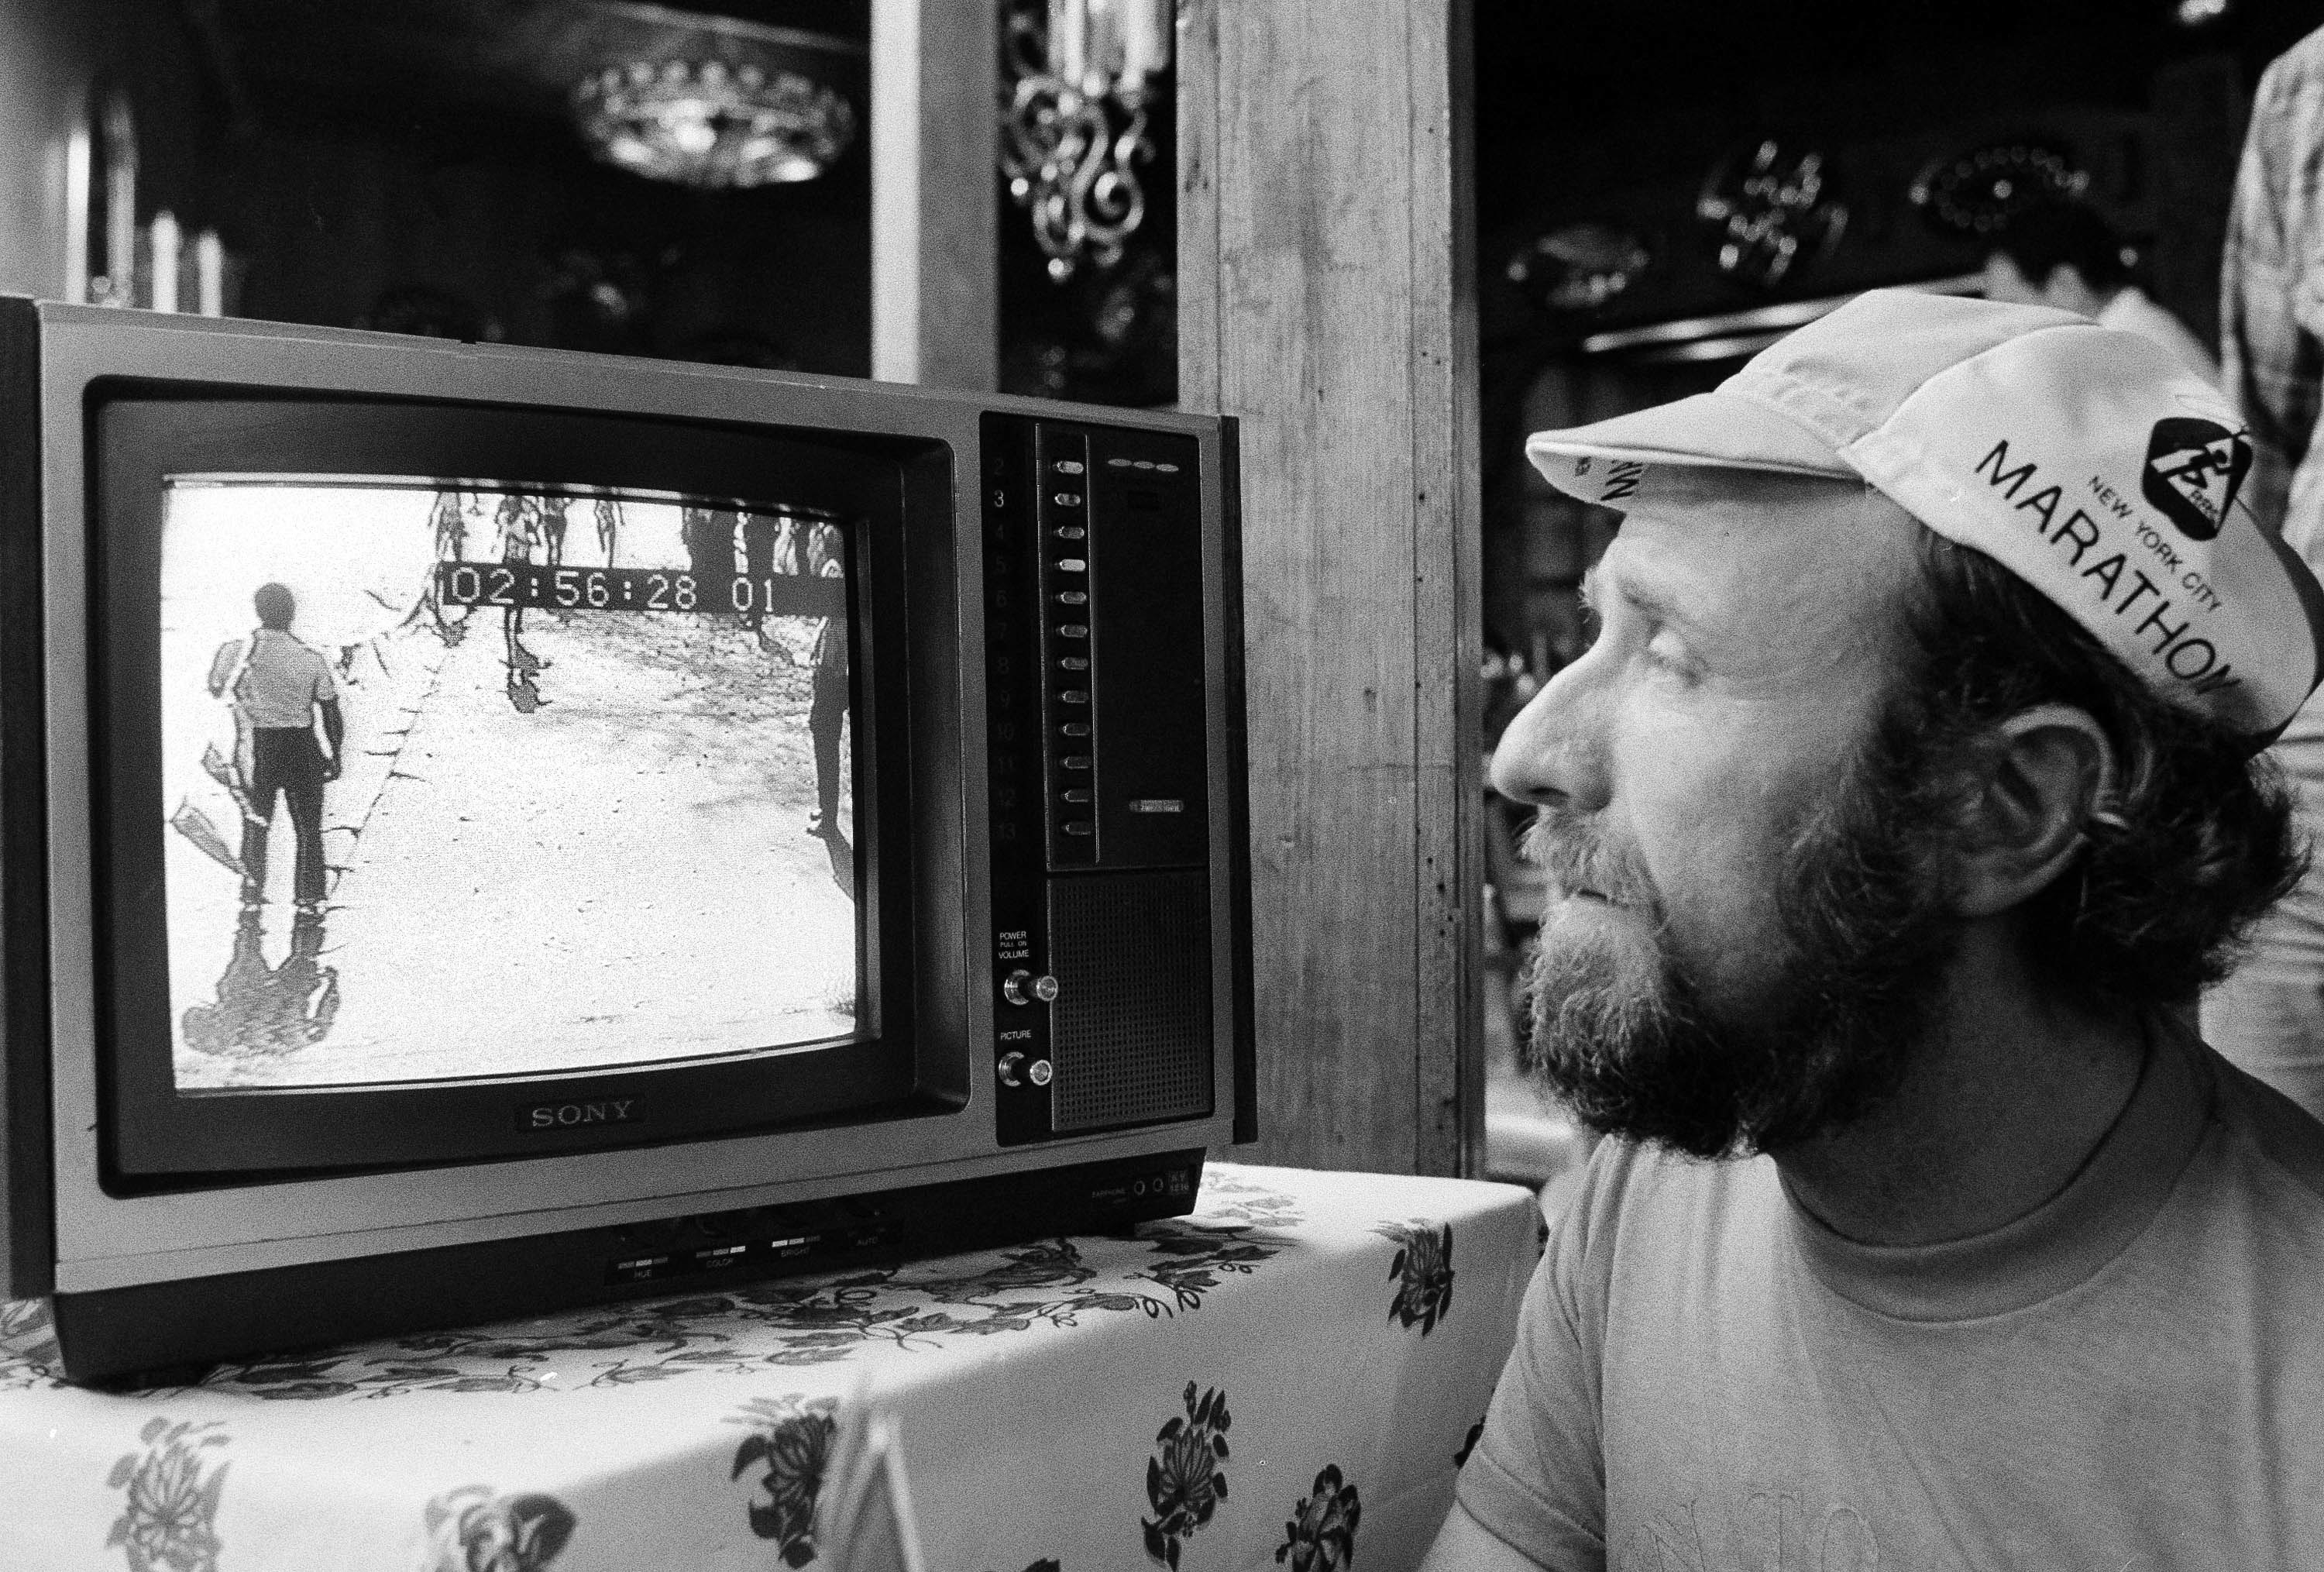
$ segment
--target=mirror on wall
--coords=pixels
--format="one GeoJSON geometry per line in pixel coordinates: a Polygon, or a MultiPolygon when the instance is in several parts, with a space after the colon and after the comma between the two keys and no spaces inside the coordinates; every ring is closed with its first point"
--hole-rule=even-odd
{"type": "Polygon", "coordinates": [[[93,50],[104,83],[87,134],[88,208],[77,226],[87,299],[148,307],[174,291],[176,307],[286,321],[861,375],[869,370],[868,0],[726,0],[715,8],[604,0],[113,0],[115,42],[93,50]]]}

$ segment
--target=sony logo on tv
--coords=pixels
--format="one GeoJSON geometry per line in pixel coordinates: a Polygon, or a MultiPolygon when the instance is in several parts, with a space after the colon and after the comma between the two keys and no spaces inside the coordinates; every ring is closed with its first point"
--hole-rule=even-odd
{"type": "Polygon", "coordinates": [[[636,1099],[610,1099],[597,1101],[556,1103],[528,1105],[518,1110],[517,1123],[519,1130],[532,1131],[576,1128],[581,1126],[637,1122],[636,1099]]]}

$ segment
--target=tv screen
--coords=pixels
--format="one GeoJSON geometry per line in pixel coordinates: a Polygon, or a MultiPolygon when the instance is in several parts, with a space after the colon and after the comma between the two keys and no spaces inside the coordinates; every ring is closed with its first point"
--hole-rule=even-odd
{"type": "Polygon", "coordinates": [[[807,1053],[858,1039],[867,1028],[853,839],[855,795],[848,726],[851,558],[844,520],[780,501],[360,476],[173,474],[165,478],[160,547],[161,759],[169,825],[163,871],[174,1084],[180,1094],[559,1074],[747,1054],[807,1053]]]}
{"type": "Polygon", "coordinates": [[[908,609],[918,455],[903,448],[623,417],[383,401],[180,399],[108,387],[97,402],[92,675],[100,964],[111,980],[97,1025],[115,1115],[107,1151],[120,1183],[182,1185],[256,1170],[284,1172],[659,1142],[926,1103],[927,1042],[913,1031],[915,822],[910,745],[908,662],[923,625],[908,609]]]}

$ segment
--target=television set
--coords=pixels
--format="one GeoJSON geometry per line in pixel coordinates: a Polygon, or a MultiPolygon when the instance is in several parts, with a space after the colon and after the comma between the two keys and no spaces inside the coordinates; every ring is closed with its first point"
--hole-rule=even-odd
{"type": "Polygon", "coordinates": [[[1207,1150],[1255,1136],[1234,424],[1216,416],[1079,406],[800,375],[5,300],[0,315],[0,1297],[51,1296],[66,1373],[116,1381],[272,1350],[1168,1216],[1190,1208],[1207,1150]]]}

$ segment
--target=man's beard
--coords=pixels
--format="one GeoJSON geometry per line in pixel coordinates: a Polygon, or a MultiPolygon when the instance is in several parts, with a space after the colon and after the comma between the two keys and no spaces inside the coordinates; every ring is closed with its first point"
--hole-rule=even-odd
{"type": "Polygon", "coordinates": [[[1554,910],[1528,977],[1531,1030],[1522,1061],[1576,1116],[1594,1129],[1707,1158],[1781,1149],[1847,1124],[1877,1106],[1896,1089],[1931,1030],[1944,973],[1960,937],[1943,873],[1941,818],[1924,800],[1930,753],[1900,725],[1883,725],[1831,801],[1803,826],[1784,857],[1771,918],[1779,958],[1749,985],[1744,999],[1712,1004],[1697,981],[1701,970],[1674,950],[1657,891],[1636,854],[1600,844],[1587,818],[1558,807],[1545,808],[1527,844],[1556,893],[1591,890],[1638,919],[1647,930],[1628,941],[1557,942],[1554,910]]]}

